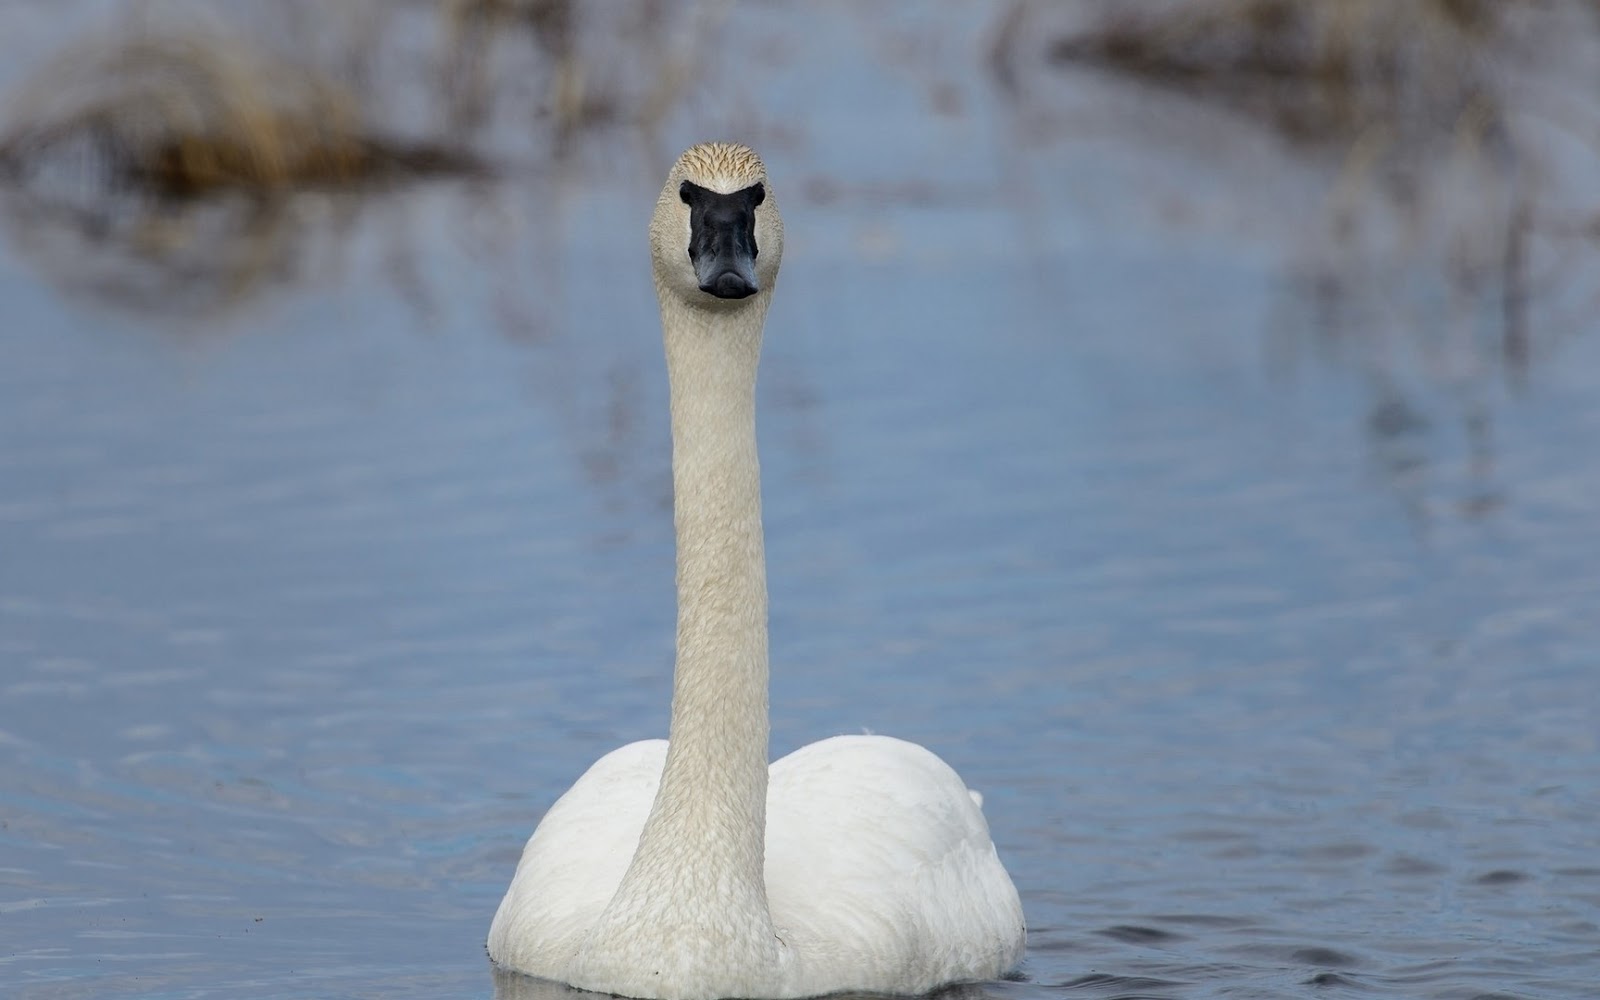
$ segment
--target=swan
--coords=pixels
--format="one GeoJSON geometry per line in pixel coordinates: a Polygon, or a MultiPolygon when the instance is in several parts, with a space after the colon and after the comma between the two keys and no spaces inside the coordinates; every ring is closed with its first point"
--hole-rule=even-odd
{"type": "Polygon", "coordinates": [[[913,995],[952,983],[996,978],[1015,967],[1025,947],[1025,926],[1018,894],[991,841],[979,798],[934,752],[885,736],[851,735],[822,739],[769,765],[767,598],[753,394],[764,325],[782,254],[783,226],[763,163],[747,146],[711,143],[691,147],[672,166],[648,231],[669,375],[678,621],[669,739],[634,742],[603,756],[551,807],[532,834],[493,921],[486,946],[496,966],[596,992],[665,1000],[810,997],[847,991],[913,995]]]}

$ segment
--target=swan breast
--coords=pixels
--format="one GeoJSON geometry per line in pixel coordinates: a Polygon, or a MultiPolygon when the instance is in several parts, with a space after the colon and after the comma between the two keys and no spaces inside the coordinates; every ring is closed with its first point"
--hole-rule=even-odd
{"type": "Polygon", "coordinates": [[[668,743],[656,738],[627,744],[603,756],[551,806],[526,844],[511,884],[497,911],[488,938],[488,951],[497,964],[558,980],[615,893],[629,865],[659,785],[668,743]]]}

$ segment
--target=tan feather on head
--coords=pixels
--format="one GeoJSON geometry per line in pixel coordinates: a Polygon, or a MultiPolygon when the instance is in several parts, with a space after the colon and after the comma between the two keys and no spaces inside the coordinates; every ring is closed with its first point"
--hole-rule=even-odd
{"type": "Polygon", "coordinates": [[[704,188],[723,194],[735,192],[764,181],[766,176],[765,167],[758,155],[747,146],[731,143],[711,142],[692,146],[681,155],[676,166],[681,175],[704,188]]]}

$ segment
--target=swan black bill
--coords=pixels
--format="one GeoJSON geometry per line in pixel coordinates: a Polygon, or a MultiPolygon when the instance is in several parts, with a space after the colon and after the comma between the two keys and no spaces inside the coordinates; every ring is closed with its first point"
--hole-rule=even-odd
{"type": "Polygon", "coordinates": [[[688,253],[695,270],[700,290],[719,298],[736,300],[751,296],[760,290],[755,271],[755,260],[759,252],[755,232],[755,210],[765,199],[764,185],[758,184],[727,194],[720,194],[686,180],[680,186],[680,198],[690,209],[690,237],[688,253]]]}

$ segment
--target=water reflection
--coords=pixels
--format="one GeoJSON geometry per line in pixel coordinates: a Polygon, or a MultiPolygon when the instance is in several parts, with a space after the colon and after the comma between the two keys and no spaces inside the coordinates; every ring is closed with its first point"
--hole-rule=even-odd
{"type": "MultiPolygon", "coordinates": [[[[1595,70],[1599,26],[1587,4],[1559,3],[1528,8],[1482,2],[1356,0],[1338,5],[1299,0],[1210,0],[1192,4],[1106,3],[1066,11],[1055,5],[1017,2],[1001,20],[990,65],[1002,92],[1033,116],[1072,96],[1070,73],[1088,68],[1227,110],[1273,134],[1296,156],[1325,170],[1326,187],[1310,213],[1323,221],[1306,233],[1301,281],[1315,292],[1318,335],[1380,341],[1421,335],[1438,325],[1455,345],[1465,347],[1487,326],[1482,359],[1519,379],[1535,349],[1529,345],[1532,297],[1554,297],[1542,258],[1560,255],[1583,230],[1570,220],[1595,218],[1587,193],[1600,163],[1600,150],[1584,139],[1600,122],[1593,108],[1566,99],[1595,70]]],[[[1231,164],[1228,150],[1212,149],[1213,165],[1231,164]]],[[[1440,368],[1464,363],[1454,357],[1435,361],[1440,368]]]]}
{"type": "MultiPolygon", "coordinates": [[[[626,7],[585,7],[563,0],[450,0],[438,3],[285,4],[282,17],[262,18],[251,5],[228,7],[232,24],[205,33],[156,19],[113,38],[80,39],[12,94],[10,121],[0,143],[8,222],[17,244],[62,288],[141,310],[204,313],[290,279],[309,229],[337,229],[339,213],[296,210],[292,192],[480,170],[485,162],[532,164],[570,159],[584,136],[615,148],[619,125],[651,146],[670,114],[696,92],[702,59],[730,17],[726,5],[659,2],[626,7]],[[74,268],[83,253],[105,266],[74,268]]],[[[1430,379],[1466,382],[1496,371],[1516,381],[1575,322],[1583,277],[1574,250],[1593,243],[1595,230],[1582,193],[1597,159],[1572,139],[1596,125],[1591,109],[1565,101],[1595,41],[1595,21],[1580,5],[1559,4],[1530,13],[1478,2],[1316,4],[1299,0],[1220,0],[1179,6],[1143,4],[1055,5],[1016,0],[989,21],[987,63],[1022,152],[1052,170],[1050,145],[1082,136],[1084,70],[1227,110],[1273,134],[1319,179],[1293,195],[1246,187],[1234,193],[1290,240],[1284,279],[1302,306],[1271,329],[1273,339],[1313,335],[1378,368],[1416,362],[1430,379]]],[[[1197,151],[1190,115],[1123,91],[1094,130],[1188,159],[1197,151]]],[[[859,187],[872,207],[943,211],[969,205],[971,188],[907,176],[871,185],[820,172],[802,188],[821,205],[859,187]],[[917,191],[913,201],[881,192],[917,191]]],[[[934,31],[884,25],[885,52],[910,68],[945,54],[934,31]]],[[[1259,162],[1242,171],[1239,151],[1201,127],[1204,150],[1192,166],[1241,177],[1285,167],[1259,162]]],[[[928,84],[933,113],[960,119],[971,105],[957,84],[936,74],[928,84]]],[[[1019,211],[1023,233],[1037,226],[1038,212],[1019,211]]],[[[1192,225],[1181,207],[1167,221],[1192,225]]]]}
{"type": "Polygon", "coordinates": [[[496,1000],[575,1000],[599,995],[548,980],[531,977],[503,969],[490,963],[496,1000]]]}
{"type": "Polygon", "coordinates": [[[278,203],[233,196],[200,203],[155,206],[132,202],[123,211],[101,203],[90,207],[50,202],[12,190],[0,196],[0,213],[15,250],[64,296],[136,313],[213,319],[290,276],[305,229],[278,203]]]}
{"type": "MultiPolygon", "coordinates": [[[[1229,207],[1169,212],[1163,224],[1202,230],[1220,213],[1276,245],[1285,297],[1268,322],[1265,348],[1280,373],[1299,358],[1331,359],[1363,373],[1369,388],[1366,425],[1377,469],[1420,526],[1446,506],[1475,519],[1501,510],[1506,485],[1494,483],[1494,425],[1502,396],[1527,386],[1530,369],[1590,323],[1581,307],[1600,285],[1595,265],[1592,193],[1600,149],[1584,138],[1600,127],[1600,115],[1567,99],[1600,66],[1600,27],[1588,5],[1567,3],[1521,7],[1491,3],[1276,0],[1209,0],[1199,3],[1013,4],[999,21],[989,66],[1020,140],[1048,155],[1088,127],[1121,143],[1184,158],[1189,191],[1201,183],[1229,207]],[[1442,502],[1423,485],[1430,459],[1455,450],[1459,501],[1442,502]],[[1106,95],[1092,77],[1124,82],[1097,115],[1086,102],[1106,95]]],[[[1212,227],[1210,238],[1238,237],[1212,227]]]]}
{"type": "Polygon", "coordinates": [[[0,174],[5,184],[0,206],[14,246],[65,295],[139,313],[202,318],[227,312],[263,290],[296,280],[312,232],[337,231],[354,203],[325,200],[310,206],[300,196],[411,178],[477,172],[481,166],[471,153],[426,142],[381,137],[351,90],[305,65],[272,58],[238,36],[154,29],[76,43],[47,63],[11,95],[5,132],[0,135],[0,174]]]}
{"type": "MultiPolygon", "coordinates": [[[[14,245],[64,295],[139,314],[206,320],[226,313],[268,288],[290,286],[311,270],[304,262],[349,231],[363,199],[431,178],[486,177],[491,160],[523,170],[570,156],[578,138],[618,124],[649,132],[674,103],[705,34],[715,30],[715,10],[679,11],[672,2],[587,9],[561,0],[455,0],[439,3],[284,4],[263,20],[256,4],[199,18],[153,17],[72,40],[8,94],[6,122],[0,136],[0,209],[14,245]],[[682,45],[667,21],[673,15],[694,30],[682,45]]],[[[426,316],[432,307],[421,282],[407,271],[402,245],[392,271],[398,289],[426,316]]],[[[527,317],[512,305],[500,317],[509,332],[528,328],[527,317]]]]}
{"type": "Polygon", "coordinates": [[[559,158],[572,154],[574,144],[586,135],[617,125],[654,132],[692,83],[694,64],[714,41],[726,4],[665,0],[619,5],[582,4],[569,0],[446,0],[439,4],[438,61],[448,134],[464,138],[510,127],[532,141],[532,147],[559,158]]]}
{"type": "MultiPolygon", "coordinates": [[[[502,969],[491,964],[495,1000],[580,1000],[605,996],[551,981],[527,976],[502,969]]],[[[927,995],[928,1000],[997,1000],[1005,996],[1003,983],[991,987],[980,984],[959,984],[927,995]]],[[[880,995],[843,993],[833,995],[842,1000],[872,1000],[880,995]]]]}

